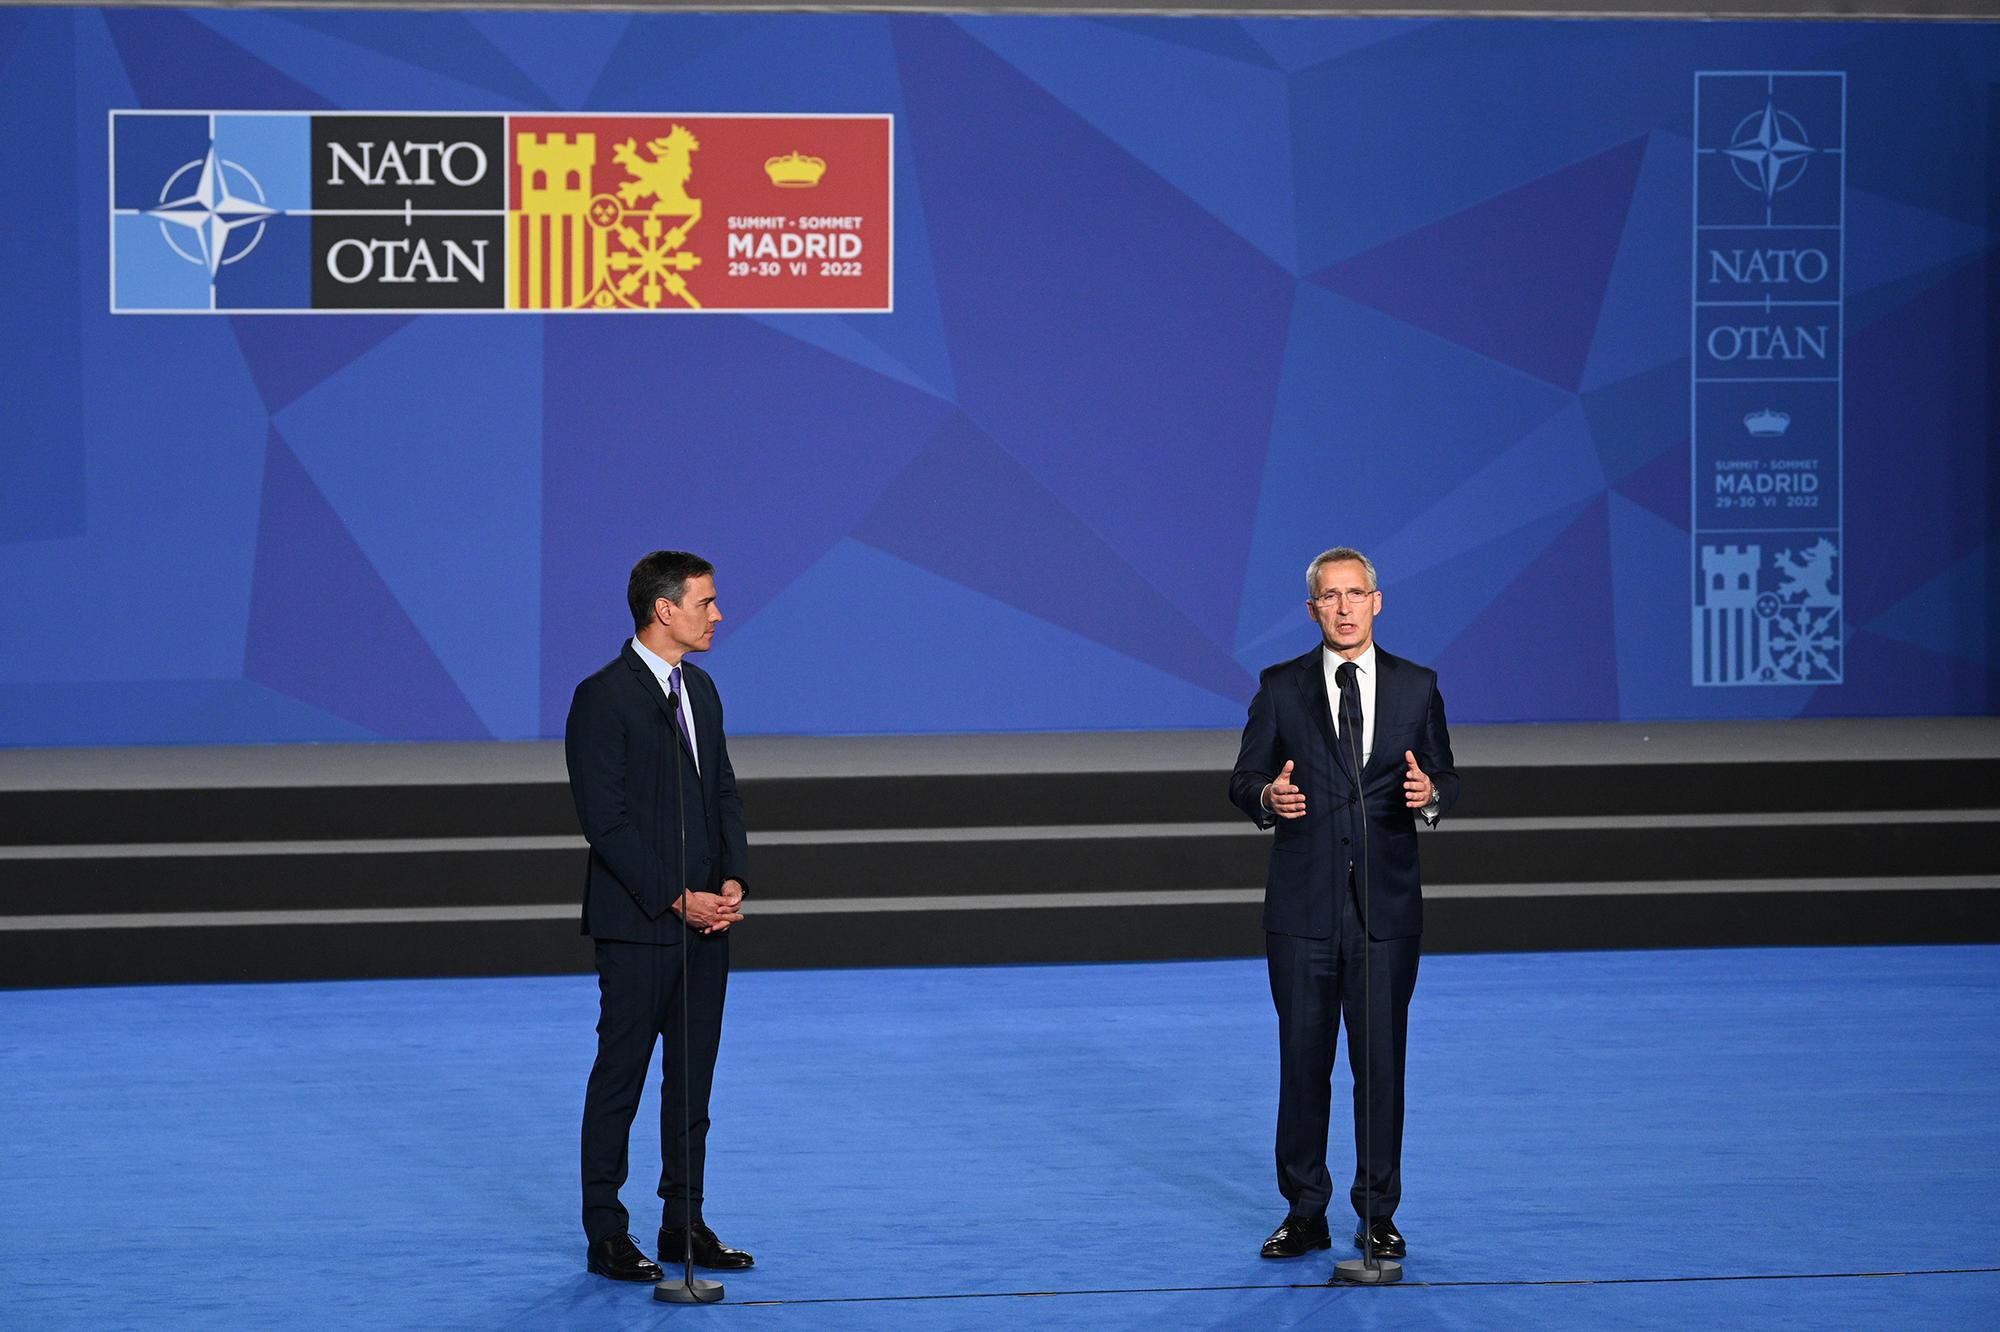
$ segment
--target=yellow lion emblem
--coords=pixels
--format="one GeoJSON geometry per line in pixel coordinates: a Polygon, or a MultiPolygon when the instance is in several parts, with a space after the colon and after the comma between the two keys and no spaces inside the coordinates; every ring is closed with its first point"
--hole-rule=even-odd
{"type": "Polygon", "coordinates": [[[700,215],[700,202],[687,194],[686,185],[693,172],[691,156],[700,146],[695,134],[675,123],[666,137],[652,139],[646,146],[651,158],[641,155],[636,140],[628,139],[614,150],[613,159],[627,170],[633,179],[618,186],[617,194],[626,207],[634,207],[649,194],[655,200],[649,212],[694,218],[700,215]]]}

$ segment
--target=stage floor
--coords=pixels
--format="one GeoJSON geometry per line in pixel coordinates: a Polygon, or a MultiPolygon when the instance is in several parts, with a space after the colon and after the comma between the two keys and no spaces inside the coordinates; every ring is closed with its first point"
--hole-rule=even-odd
{"type": "MultiPolygon", "coordinates": [[[[1405,1181],[1406,1285],[1384,1289],[1325,1289],[1334,1254],[1265,1263],[1256,1248],[1285,1210],[1272,1181],[1276,1029],[1260,962],[743,973],[734,978],[716,1098],[706,1215],[724,1239],[758,1254],[715,1309],[676,1309],[584,1272],[575,1175],[578,1107],[592,1048],[594,981],[579,976],[0,992],[0,1321],[17,1328],[636,1328],[662,1325],[859,1329],[1030,1327],[1993,1327],[2000,1308],[2000,946],[1435,956],[1425,961],[1413,1013],[1405,1181]]],[[[641,1110],[626,1201],[648,1247],[655,1225],[656,1085],[641,1110]]],[[[1349,1160],[1338,1112],[1331,1161],[1349,1160]]]]}

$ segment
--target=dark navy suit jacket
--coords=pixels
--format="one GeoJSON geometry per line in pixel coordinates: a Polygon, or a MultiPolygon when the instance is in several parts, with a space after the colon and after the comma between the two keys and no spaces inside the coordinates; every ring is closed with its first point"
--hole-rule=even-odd
{"type": "Polygon", "coordinates": [[[1269,932],[1318,939],[1334,937],[1350,862],[1359,878],[1364,861],[1369,899],[1368,934],[1377,939],[1412,937],[1423,931],[1416,813],[1404,803],[1405,751],[1412,751],[1440,793],[1440,814],[1450,809],[1460,791],[1435,671],[1385,652],[1377,645],[1374,744],[1357,784],[1351,753],[1336,747],[1321,648],[1265,670],[1250,708],[1230,786],[1231,800],[1262,827],[1275,828],[1267,875],[1264,927],[1269,932]],[[1291,780],[1305,792],[1308,812],[1301,819],[1281,820],[1260,805],[1261,792],[1289,760],[1295,764],[1291,780]],[[1365,795],[1365,837],[1356,800],[1357,788],[1365,795]]]}
{"type": "Polygon", "coordinates": [[[727,751],[719,692],[706,672],[683,659],[682,678],[693,711],[700,772],[692,762],[658,680],[628,641],[619,656],[577,685],[566,727],[566,754],[572,794],[590,852],[582,916],[582,931],[598,939],[678,945],[683,925],[670,907],[684,889],[714,893],[727,878],[748,884],[747,843],[742,805],[727,751]],[[677,768],[685,823],[684,876],[679,826],[673,813],[677,768]]]}

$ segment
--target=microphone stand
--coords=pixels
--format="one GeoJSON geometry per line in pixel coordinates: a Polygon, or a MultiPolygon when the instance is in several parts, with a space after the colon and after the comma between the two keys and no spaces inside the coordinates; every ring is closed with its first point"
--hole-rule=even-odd
{"type": "MultiPolygon", "coordinates": [[[[680,1125],[683,1142],[683,1186],[687,1206],[682,1229],[684,1239],[683,1272],[678,1280],[664,1277],[655,1285],[654,1300],[682,1304],[709,1304],[721,1301],[725,1292],[722,1282],[695,1278],[692,1251],[694,1215],[692,1192],[691,1147],[692,1130],[689,1091],[691,1080],[689,1010],[689,979],[695,935],[687,913],[692,904],[686,879],[686,822],[683,795],[682,758],[676,742],[673,752],[677,845],[677,882],[683,894],[682,926],[681,1025],[680,1056],[682,1064],[682,1114],[680,1125]]],[[[667,697],[672,718],[672,738],[677,742],[681,737],[681,698],[678,690],[667,697]]]]}
{"type": "MultiPolygon", "coordinates": [[[[1372,993],[1372,938],[1370,934],[1372,907],[1368,861],[1368,841],[1365,793],[1362,778],[1361,727],[1357,725],[1352,740],[1357,814],[1361,851],[1360,898],[1364,968],[1363,1171],[1372,1174],[1372,993]]],[[[1391,1284],[1402,1280],[1402,1264],[1376,1255],[1372,1240],[1372,1216],[1362,1217],[1362,1258],[1336,1262],[1333,1281],[1354,1284],[1391,1284]]],[[[1359,695],[1358,680],[1355,684],[1358,714],[1359,695]]]]}

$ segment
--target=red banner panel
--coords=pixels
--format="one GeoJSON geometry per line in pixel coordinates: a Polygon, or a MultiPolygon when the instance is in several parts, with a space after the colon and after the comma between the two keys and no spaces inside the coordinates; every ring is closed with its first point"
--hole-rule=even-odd
{"type": "Polygon", "coordinates": [[[892,306],[892,122],[888,116],[515,116],[509,117],[509,308],[523,310],[889,311],[892,306]]]}

